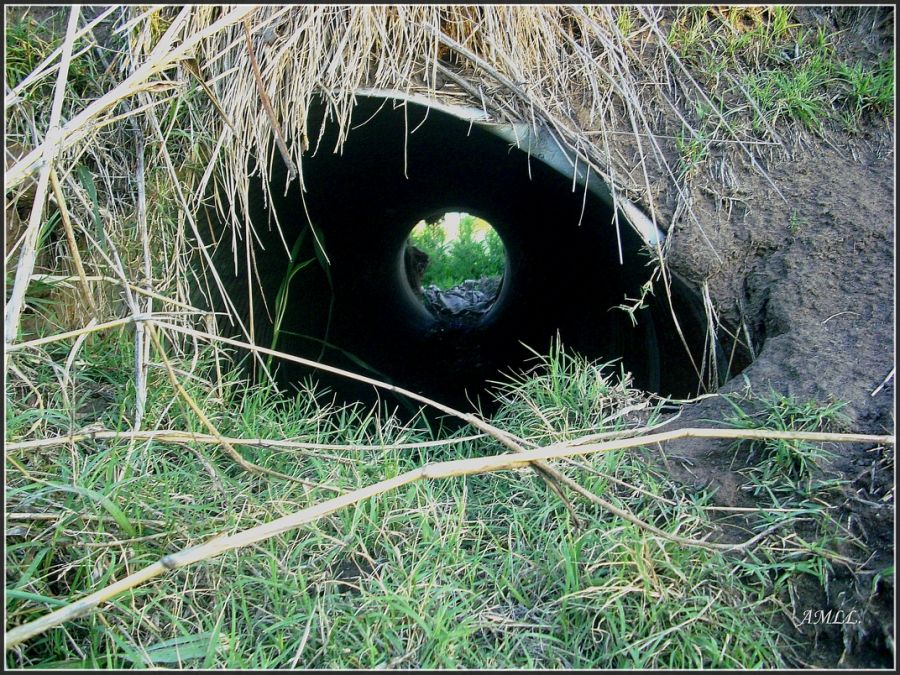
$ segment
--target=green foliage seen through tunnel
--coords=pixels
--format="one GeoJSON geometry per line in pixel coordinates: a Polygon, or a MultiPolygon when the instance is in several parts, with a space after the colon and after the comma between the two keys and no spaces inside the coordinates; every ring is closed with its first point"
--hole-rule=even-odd
{"type": "Polygon", "coordinates": [[[422,286],[434,285],[443,290],[451,288],[467,280],[503,276],[506,260],[505,249],[499,236],[487,221],[466,213],[449,213],[430,221],[420,221],[413,229],[409,237],[409,244],[422,250],[429,258],[421,280],[422,286]]]}

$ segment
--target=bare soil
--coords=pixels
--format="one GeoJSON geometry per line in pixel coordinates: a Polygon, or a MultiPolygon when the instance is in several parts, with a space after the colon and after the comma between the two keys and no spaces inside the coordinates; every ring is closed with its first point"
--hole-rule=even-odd
{"type": "MultiPolygon", "coordinates": [[[[656,203],[662,226],[668,226],[668,265],[673,272],[696,288],[707,282],[715,310],[725,322],[748,333],[756,356],[751,365],[719,389],[720,394],[751,392],[765,396],[770,390],[805,401],[845,401],[851,431],[878,434],[895,434],[895,378],[888,377],[895,365],[895,168],[893,119],[865,116],[857,133],[847,133],[834,122],[827,122],[825,134],[789,133],[788,156],[774,152],[757,160],[771,182],[739,151],[723,151],[710,157],[703,173],[690,183],[688,199],[698,222],[686,218],[673,191],[656,203]]],[[[886,668],[894,664],[893,573],[876,581],[876,573],[894,565],[894,448],[841,444],[829,448],[836,456],[825,472],[846,481],[834,515],[869,549],[863,553],[848,542],[842,554],[855,561],[853,565],[836,564],[827,591],[812,582],[795,598],[793,611],[855,610],[854,623],[793,626],[786,616],[784,630],[799,642],[796,666],[886,668]]],[[[808,25],[822,25],[838,38],[835,56],[848,64],[888,57],[893,45],[893,10],[886,8],[819,8],[797,8],[797,19],[808,25]]],[[[728,442],[687,440],[667,445],[670,468],[674,479],[698,488],[717,485],[715,500],[722,505],[754,505],[735,470],[733,446],[728,442]]],[[[686,406],[671,428],[715,425],[734,413],[732,407],[720,397],[710,397],[686,406]]],[[[677,133],[681,122],[661,112],[658,120],[661,133],[677,133]]],[[[669,185],[665,173],[651,169],[651,185],[669,185]]]]}
{"type": "MultiPolygon", "coordinates": [[[[764,395],[771,390],[806,401],[846,401],[851,431],[894,435],[895,379],[885,381],[895,364],[895,289],[894,136],[885,120],[869,120],[861,133],[851,136],[835,129],[824,138],[792,149],[792,158],[771,161],[764,167],[784,198],[747,161],[735,156],[728,160],[735,177],[730,186],[712,180],[696,182],[690,194],[702,231],[694,223],[676,222],[670,230],[669,267],[680,276],[698,286],[706,281],[719,316],[735,326],[747,325],[757,357],[749,367],[719,390],[721,394],[751,391],[764,395]]],[[[848,545],[845,553],[860,565],[854,570],[837,564],[827,592],[812,583],[795,604],[797,610],[855,610],[858,624],[786,627],[804,645],[797,666],[889,668],[893,661],[893,577],[874,583],[875,573],[892,565],[894,546],[893,449],[859,444],[830,448],[837,456],[827,470],[846,481],[843,500],[838,500],[841,519],[868,547],[869,560],[848,545]]],[[[675,478],[689,485],[719,485],[716,500],[723,505],[753,504],[739,488],[741,477],[733,471],[734,450],[728,442],[690,440],[672,444],[666,451],[685,460],[671,464],[675,478]]],[[[673,427],[707,426],[733,414],[729,404],[716,396],[687,406],[673,427]]]]}
{"type": "MultiPolygon", "coordinates": [[[[740,172],[735,197],[739,199],[729,219],[716,197],[700,188],[694,188],[694,210],[722,261],[716,260],[697,228],[675,227],[669,263],[680,275],[698,284],[707,279],[716,309],[735,325],[748,324],[758,358],[719,391],[723,394],[744,391],[748,386],[759,395],[771,390],[803,400],[846,401],[852,431],[879,434],[894,434],[894,379],[883,382],[894,366],[894,161],[891,137],[878,132],[858,138],[833,136],[766,168],[787,201],[783,201],[761,176],[745,165],[740,172]]],[[[829,469],[849,482],[842,507],[873,554],[855,579],[839,570],[829,599],[811,591],[805,609],[854,608],[864,616],[865,627],[845,627],[864,634],[840,635],[840,627],[829,627],[810,657],[810,665],[836,666],[848,641],[842,666],[885,667],[893,657],[884,640],[893,634],[892,599],[894,583],[872,590],[870,573],[890,566],[893,553],[893,449],[843,444],[832,449],[838,455],[829,469]]],[[[715,480],[721,504],[746,503],[739,489],[740,476],[731,470],[734,453],[729,443],[686,441],[671,445],[669,452],[684,457],[691,465],[674,471],[678,480],[699,485],[715,480]]],[[[686,407],[677,426],[707,425],[732,414],[729,404],[714,397],[686,407]]]]}

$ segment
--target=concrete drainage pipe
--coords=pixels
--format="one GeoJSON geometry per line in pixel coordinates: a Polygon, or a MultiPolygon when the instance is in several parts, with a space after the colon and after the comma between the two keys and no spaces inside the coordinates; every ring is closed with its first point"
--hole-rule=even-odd
{"type": "MultiPolygon", "coordinates": [[[[481,111],[433,107],[376,96],[359,96],[353,115],[353,126],[340,154],[336,154],[337,124],[327,123],[315,152],[304,157],[303,174],[307,191],[302,196],[296,180],[284,196],[285,169],[278,155],[274,155],[271,183],[272,204],[265,201],[259,177],[252,184],[248,197],[253,228],[259,240],[254,254],[253,321],[257,344],[271,347],[273,318],[283,309],[276,348],[387,380],[455,406],[465,406],[485,390],[486,382],[527,364],[529,346],[544,353],[557,333],[565,345],[592,359],[619,360],[641,388],[679,396],[697,393],[698,377],[677,334],[661,287],[637,315],[637,326],[617,305],[638,296],[652,269],[642,249],[655,232],[637,233],[623,217],[620,232],[623,265],[611,206],[596,175],[588,181],[593,190],[573,189],[572,169],[560,165],[561,154],[546,135],[529,135],[526,127],[490,126],[477,119],[481,111]],[[475,325],[456,325],[427,311],[408,282],[404,267],[404,246],[411,229],[419,220],[447,211],[464,211],[489,220],[501,237],[508,253],[506,270],[497,302],[475,325]],[[515,135],[522,147],[509,142],[515,135]]],[[[212,221],[221,236],[214,258],[241,316],[250,317],[244,241],[235,241],[231,231],[212,221]]],[[[675,280],[674,300],[681,327],[698,360],[707,328],[697,296],[675,280]]],[[[317,378],[348,400],[374,401],[372,388],[328,377],[317,378]]],[[[277,374],[282,383],[296,383],[311,373],[285,362],[277,374]]],[[[308,136],[315,148],[324,113],[319,107],[311,111],[308,136]]]]}

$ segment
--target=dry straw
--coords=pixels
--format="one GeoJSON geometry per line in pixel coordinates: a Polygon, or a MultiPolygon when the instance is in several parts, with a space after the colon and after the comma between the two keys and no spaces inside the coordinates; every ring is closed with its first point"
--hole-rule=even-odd
{"type": "MultiPolygon", "coordinates": [[[[679,115],[682,102],[706,96],[666,43],[659,8],[630,8],[629,33],[623,32],[620,7],[322,6],[250,6],[206,6],[131,8],[88,21],[73,9],[65,44],[12,91],[6,103],[11,129],[31,148],[6,172],[5,190],[19,189],[32,173],[39,172],[34,208],[16,263],[16,279],[6,313],[5,345],[15,344],[22,301],[34,273],[35,240],[50,175],[64,177],[52,192],[64,215],[69,254],[84,297],[81,317],[112,320],[109,298],[91,296],[87,276],[120,276],[96,247],[80,252],[74,240],[84,233],[90,201],[72,174],[73,163],[85,152],[95,155],[103,184],[98,185],[101,222],[111,238],[111,255],[130,246],[122,221],[138,219],[141,256],[123,255],[126,295],[137,285],[146,296],[189,305],[194,276],[210,295],[228,294],[211,264],[210,247],[243,240],[246,251],[233,253],[252,259],[253,232],[248,231],[245,197],[251,171],[268,172],[276,159],[296,168],[302,182],[304,151],[333,151],[318,146],[317,130],[307,129],[307,112],[313,96],[323,96],[342,143],[350,129],[354,94],[360,87],[422,94],[447,103],[480,106],[495,121],[525,121],[552,134],[575,170],[589,165],[611,188],[614,202],[626,195],[643,204],[656,224],[659,198],[650,176],[668,175],[678,195],[684,191],[657,130],[661,106],[679,115]],[[120,54],[107,68],[108,89],[63,120],[58,112],[75,37],[91,36],[102,18],[118,17],[112,45],[97,54],[120,54]],[[15,98],[55,70],[58,79],[50,126],[43,138],[29,130],[28,114],[15,98]],[[198,83],[204,95],[191,98],[190,132],[206,139],[201,145],[178,145],[159,119],[158,107],[182,96],[198,83]],[[161,171],[180,211],[175,219],[147,213],[145,176],[161,171]],[[234,230],[215,240],[194,221],[197,209],[211,183],[220,186],[215,205],[234,230]],[[111,158],[138,135],[137,151],[119,159],[121,174],[137,176],[136,185],[124,197],[107,175],[111,158]],[[150,259],[168,274],[152,280],[150,259]],[[666,91],[643,83],[669,82],[666,91]],[[221,194],[235,195],[233,204],[221,199],[221,194]],[[185,170],[200,161],[202,170],[185,170]],[[633,150],[639,171],[627,154],[633,150]]],[[[722,120],[723,135],[709,142],[733,144],[751,155],[758,139],[744,136],[722,120]]],[[[229,302],[230,318],[250,341],[255,333],[229,302]]],[[[143,393],[144,364],[135,363],[136,390],[143,393]]],[[[138,361],[150,346],[137,325],[138,361]]],[[[147,302],[136,314],[150,313],[153,307],[147,302]]],[[[662,283],[668,288],[668,275],[663,265],[662,283]]],[[[701,226],[686,208],[693,227],[701,226]]]]}

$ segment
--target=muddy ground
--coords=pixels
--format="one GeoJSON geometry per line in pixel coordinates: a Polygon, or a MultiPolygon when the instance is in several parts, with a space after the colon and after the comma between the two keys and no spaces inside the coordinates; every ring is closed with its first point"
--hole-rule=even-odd
{"type": "MultiPolygon", "coordinates": [[[[894,379],[884,382],[894,365],[894,163],[892,139],[876,134],[874,138],[829,138],[841,151],[822,143],[795,152],[794,158],[773,163],[767,170],[789,203],[783,202],[761,176],[744,166],[739,180],[742,203],[728,220],[711,195],[695,188],[694,208],[723,263],[714,260],[696,228],[676,229],[669,262],[679,274],[698,283],[708,278],[712,299],[721,315],[739,325],[742,318],[750,328],[758,358],[741,374],[729,381],[719,393],[743,392],[748,385],[759,395],[771,390],[805,400],[849,402],[844,411],[851,419],[851,431],[878,434],[894,434],[894,379]],[[788,222],[793,210],[800,225],[794,234],[788,222]]],[[[893,491],[893,450],[865,445],[842,445],[831,449],[838,455],[830,469],[850,482],[843,507],[854,515],[856,532],[875,553],[862,570],[878,571],[892,564],[894,511],[893,498],[881,500],[893,491]]],[[[881,668],[890,663],[881,628],[893,637],[892,586],[879,589],[880,598],[871,598],[865,574],[856,585],[846,578],[846,599],[808,597],[812,609],[850,607],[878,615],[871,632],[855,642],[854,651],[841,665],[881,668]]],[[[731,506],[748,502],[738,489],[740,476],[730,470],[734,454],[730,443],[692,440],[671,444],[668,452],[689,459],[691,468],[674,469],[678,480],[701,485],[713,479],[720,486],[716,500],[731,506]]],[[[718,397],[687,406],[675,426],[704,425],[732,414],[730,406],[718,397]]],[[[813,665],[836,665],[844,645],[843,639],[819,641],[813,665]]]]}
{"type": "MultiPolygon", "coordinates": [[[[893,119],[865,118],[859,132],[851,135],[833,125],[820,139],[808,134],[790,146],[791,157],[771,157],[761,164],[784,197],[738,152],[712,159],[709,173],[695,181],[689,192],[702,231],[682,216],[670,227],[668,264],[674,272],[698,286],[707,280],[717,313],[734,326],[746,322],[758,357],[744,372],[728,382],[719,393],[743,392],[748,384],[757,395],[772,390],[804,400],[846,401],[851,431],[874,434],[894,434],[895,379],[885,380],[895,366],[895,216],[893,119]],[[722,181],[717,169],[723,159],[733,171],[733,180],[722,181]]],[[[827,596],[815,587],[800,597],[798,609],[855,609],[862,619],[857,625],[805,627],[797,636],[809,646],[803,665],[853,667],[889,667],[893,662],[893,577],[873,586],[874,573],[894,564],[894,483],[893,448],[843,444],[829,448],[838,456],[828,468],[846,481],[841,519],[870,548],[871,559],[846,551],[863,566],[853,573],[838,564],[827,596]]],[[[720,504],[739,505],[752,503],[739,489],[739,476],[731,469],[735,450],[726,442],[688,440],[672,444],[666,452],[685,458],[683,463],[671,462],[675,479],[700,487],[712,481],[719,486],[716,498],[720,504]]],[[[709,398],[686,407],[673,427],[706,426],[733,413],[721,398],[709,398]]],[[[883,34],[851,35],[844,48],[881,55],[894,43],[883,34]]],[[[860,24],[839,25],[839,16],[822,19],[848,31],[860,31],[860,24]]],[[[675,197],[668,201],[669,215],[675,212],[675,197]]]]}

